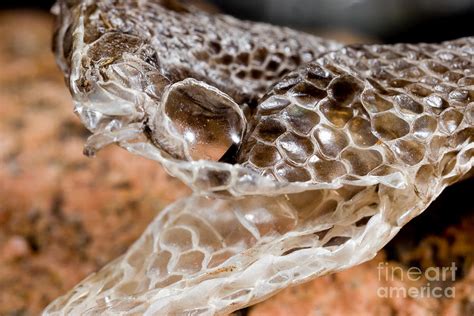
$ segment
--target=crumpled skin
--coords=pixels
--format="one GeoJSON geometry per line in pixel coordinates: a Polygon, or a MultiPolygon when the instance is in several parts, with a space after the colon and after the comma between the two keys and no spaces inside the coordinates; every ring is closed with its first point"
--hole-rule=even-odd
{"type": "Polygon", "coordinates": [[[474,38],[468,38],[437,44],[364,45],[344,47],[340,44],[284,28],[238,20],[227,16],[207,13],[177,1],[126,0],[108,1],[71,0],[57,2],[58,27],[55,38],[55,51],[73,96],[75,111],[92,134],[86,145],[85,154],[92,155],[106,145],[115,143],[129,151],[156,161],[192,188],[193,195],[166,208],[125,254],[85,280],[67,295],[56,300],[45,310],[44,315],[222,315],[261,301],[282,289],[325,274],[348,268],[370,259],[410,220],[424,211],[445,187],[462,179],[474,166],[474,38]]]}

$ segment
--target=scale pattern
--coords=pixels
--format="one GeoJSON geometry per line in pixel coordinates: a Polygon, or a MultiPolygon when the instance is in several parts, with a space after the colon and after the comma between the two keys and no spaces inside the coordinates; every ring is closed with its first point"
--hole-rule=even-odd
{"type": "MultiPolygon", "coordinates": [[[[147,84],[154,87],[153,91],[158,95],[162,93],[164,85],[191,77],[204,81],[228,94],[239,104],[256,102],[267,90],[272,83],[297,67],[311,61],[324,52],[341,46],[337,43],[297,32],[290,29],[259,23],[242,22],[228,16],[206,14],[191,6],[185,6],[177,1],[140,1],[121,0],[117,1],[67,1],[61,3],[63,12],[71,14],[84,14],[83,44],[88,46],[84,51],[88,56],[84,60],[84,71],[94,69],[98,78],[89,78],[97,80],[101,77],[100,69],[127,58],[126,54],[134,55],[144,62],[141,66],[146,69],[147,84]]],[[[70,34],[75,26],[73,16],[65,14],[62,22],[69,25],[60,29],[56,40],[60,61],[67,74],[73,51],[70,34]]],[[[87,78],[83,78],[82,88],[86,89],[89,84],[87,78]]],[[[92,76],[91,72],[83,76],[92,76]]]]}
{"type": "Polygon", "coordinates": [[[474,39],[468,38],[439,44],[343,46],[339,44],[287,29],[258,23],[242,22],[230,17],[201,11],[191,5],[171,0],[70,0],[58,2],[55,9],[58,16],[55,50],[73,96],[76,113],[93,133],[84,150],[88,155],[113,142],[133,153],[155,160],[193,189],[194,194],[169,206],[159,215],[127,253],[85,280],[67,295],[56,300],[44,311],[46,315],[223,315],[262,300],[283,288],[369,260],[410,220],[421,213],[446,187],[467,175],[474,165],[474,39]]]}
{"type": "Polygon", "coordinates": [[[470,38],[441,44],[397,45],[380,45],[348,47],[328,54],[285,77],[271,89],[259,105],[249,137],[243,146],[240,161],[243,165],[283,182],[333,182],[339,179],[348,180],[372,176],[389,178],[398,173],[406,178],[429,165],[441,163],[447,154],[443,149],[450,148],[454,152],[466,143],[472,142],[473,129],[471,115],[474,93],[472,89],[474,72],[473,55],[474,40],[470,38]]]}

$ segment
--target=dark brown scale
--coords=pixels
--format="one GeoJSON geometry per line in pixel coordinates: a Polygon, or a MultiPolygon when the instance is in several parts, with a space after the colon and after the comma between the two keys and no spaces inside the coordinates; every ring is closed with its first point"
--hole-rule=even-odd
{"type": "Polygon", "coordinates": [[[336,79],[332,82],[328,88],[328,92],[329,96],[333,98],[337,103],[339,105],[345,105],[349,104],[353,100],[357,93],[360,93],[361,89],[360,85],[355,81],[355,79],[348,76],[343,76],[345,77],[340,77],[336,79]]]}

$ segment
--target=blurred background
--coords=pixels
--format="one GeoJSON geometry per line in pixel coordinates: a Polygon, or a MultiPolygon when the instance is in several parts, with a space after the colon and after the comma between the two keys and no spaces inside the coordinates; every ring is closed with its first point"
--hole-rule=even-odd
{"type": "MultiPolygon", "coordinates": [[[[247,19],[264,21],[306,29],[331,30],[343,30],[378,39],[383,42],[404,42],[437,41],[472,35],[474,15],[474,0],[330,0],[215,0],[209,0],[226,12],[247,19]]],[[[55,1],[49,0],[27,1],[9,1],[1,1],[0,8],[36,8],[48,10],[55,1]]]]}
{"type": "MultiPolygon", "coordinates": [[[[71,98],[51,51],[53,19],[48,12],[54,1],[1,1],[0,5],[0,316],[21,316],[38,315],[51,300],[65,293],[81,280],[124,252],[143,231],[161,209],[175,200],[189,194],[189,190],[177,180],[170,177],[155,163],[130,154],[113,145],[100,152],[95,160],[82,156],[82,149],[88,133],[73,113],[71,98]]],[[[403,228],[399,234],[374,260],[349,270],[314,280],[304,285],[286,290],[270,300],[241,312],[250,316],[307,316],[317,312],[321,315],[392,315],[446,315],[461,316],[474,315],[474,206],[472,202],[474,177],[447,189],[427,211],[403,228]],[[454,261],[459,269],[455,283],[457,296],[454,300],[381,298],[376,295],[378,286],[388,286],[376,278],[378,262],[387,262],[406,270],[412,267],[448,266],[454,261]]],[[[286,25],[349,42],[401,42],[440,41],[473,35],[474,0],[212,0],[223,11],[242,18],[286,25]]]]}

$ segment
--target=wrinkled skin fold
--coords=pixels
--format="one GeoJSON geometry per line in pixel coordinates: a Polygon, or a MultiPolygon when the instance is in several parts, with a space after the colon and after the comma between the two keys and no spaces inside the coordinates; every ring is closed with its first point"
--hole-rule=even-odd
{"type": "Polygon", "coordinates": [[[191,5],[176,1],[127,0],[107,1],[58,1],[54,9],[59,18],[54,47],[58,63],[63,70],[74,100],[75,111],[92,134],[86,145],[85,154],[92,155],[103,147],[114,143],[133,153],[155,160],[193,189],[193,195],[169,206],[159,215],[127,253],[86,279],[68,294],[51,303],[43,315],[222,315],[261,301],[282,289],[322,275],[351,267],[370,259],[409,221],[424,211],[443,189],[465,177],[474,166],[474,38],[466,38],[438,44],[363,45],[349,47],[288,29],[263,24],[239,21],[231,17],[204,12],[191,5]]]}

